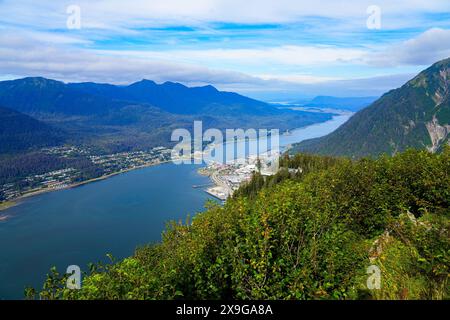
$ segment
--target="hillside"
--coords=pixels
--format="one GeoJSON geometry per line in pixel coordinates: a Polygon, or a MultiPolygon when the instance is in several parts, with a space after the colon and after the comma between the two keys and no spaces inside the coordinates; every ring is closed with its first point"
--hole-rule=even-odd
{"type": "Polygon", "coordinates": [[[61,130],[56,129],[28,116],[7,108],[0,107],[0,154],[22,152],[31,149],[53,146],[63,143],[65,141],[66,137],[65,133],[61,130]]]}
{"type": "Polygon", "coordinates": [[[283,159],[281,172],[261,185],[257,176],[251,183],[256,188],[248,188],[222,206],[210,202],[206,212],[198,214],[184,224],[172,222],[163,234],[161,243],[141,247],[133,256],[120,261],[112,260],[112,264],[91,266],[89,275],[84,278],[81,290],[67,290],[65,277],[52,268],[42,291],[27,289],[28,298],[57,299],[320,299],[448,299],[450,295],[448,283],[449,262],[450,147],[440,154],[411,150],[391,158],[385,157],[375,160],[351,161],[347,159],[302,155],[283,159]],[[372,265],[378,266],[382,273],[382,286],[380,290],[369,290],[366,285],[368,276],[366,269],[372,265]],[[301,169],[292,175],[287,168],[301,169]],[[249,189],[256,192],[251,196],[249,189]]]}
{"type": "Polygon", "coordinates": [[[124,106],[123,104],[100,96],[85,93],[81,94],[77,91],[70,88],[62,82],[38,77],[33,78],[26,78],[17,80],[5,81],[0,82],[0,104],[23,113],[32,114],[40,113],[51,114],[80,115],[105,114],[108,110],[117,109],[124,106]]]}
{"type": "Polygon", "coordinates": [[[450,125],[450,58],[435,64],[418,75],[400,88],[387,93],[368,107],[356,113],[349,121],[334,132],[324,137],[305,141],[296,146],[295,150],[322,154],[337,155],[346,155],[354,157],[375,156],[385,153],[391,155],[411,147],[416,148],[425,148],[434,152],[439,150],[449,141],[450,125]]]}

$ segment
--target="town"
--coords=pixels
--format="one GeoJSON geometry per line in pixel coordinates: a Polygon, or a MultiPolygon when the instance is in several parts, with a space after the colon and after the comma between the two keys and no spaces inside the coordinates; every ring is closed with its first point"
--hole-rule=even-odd
{"type": "MultiPolygon", "coordinates": [[[[40,174],[26,176],[15,182],[0,185],[0,202],[11,202],[21,197],[77,186],[131,170],[170,161],[180,160],[184,157],[179,157],[175,159],[171,149],[164,147],[156,147],[147,151],[124,152],[112,154],[97,154],[92,150],[86,147],[68,146],[59,146],[40,150],[45,153],[62,158],[85,157],[102,173],[97,177],[86,177],[81,170],[74,168],[64,168],[40,174]]],[[[229,197],[244,183],[250,180],[253,174],[258,171],[265,176],[273,175],[276,171],[271,166],[271,158],[266,153],[258,156],[252,155],[242,159],[220,163],[204,159],[207,164],[198,170],[199,174],[207,176],[211,179],[212,185],[201,186],[207,193],[220,200],[225,201],[229,197]]],[[[202,158],[203,154],[194,153],[185,157],[197,157],[202,158]]]]}
{"type": "Polygon", "coordinates": [[[270,157],[266,154],[262,154],[258,156],[254,155],[249,156],[244,159],[240,159],[227,162],[229,163],[221,163],[210,161],[207,166],[199,169],[198,172],[203,175],[209,176],[215,186],[210,187],[205,190],[207,193],[220,200],[225,201],[229,197],[244,183],[250,180],[253,174],[259,171],[264,176],[269,176],[276,173],[276,167],[274,167],[272,161],[277,157],[270,157]]]}

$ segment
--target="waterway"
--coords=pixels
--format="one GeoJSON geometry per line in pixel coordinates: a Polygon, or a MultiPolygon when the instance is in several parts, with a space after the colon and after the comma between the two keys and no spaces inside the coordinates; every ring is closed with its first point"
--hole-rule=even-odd
{"type": "MultiPolygon", "coordinates": [[[[212,198],[200,188],[193,188],[194,185],[209,185],[209,178],[201,176],[197,173],[199,165],[177,165],[169,163],[136,170],[75,188],[47,193],[25,199],[21,203],[1,212],[9,218],[0,221],[0,299],[22,299],[25,286],[41,287],[47,273],[52,266],[56,266],[61,273],[70,265],[78,265],[85,271],[89,262],[106,261],[107,252],[119,259],[132,255],[136,247],[144,244],[159,241],[166,224],[170,220],[184,220],[188,214],[193,215],[204,210],[205,201],[212,198]]],[[[334,130],[349,119],[349,114],[336,116],[330,121],[294,130],[288,135],[281,136],[280,143],[281,147],[307,139],[323,136],[334,130]]]]}

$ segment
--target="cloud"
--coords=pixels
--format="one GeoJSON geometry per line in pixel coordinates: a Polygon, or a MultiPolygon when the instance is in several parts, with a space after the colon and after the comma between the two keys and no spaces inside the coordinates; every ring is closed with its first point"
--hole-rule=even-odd
{"type": "Polygon", "coordinates": [[[34,75],[74,82],[85,81],[91,81],[121,84],[127,84],[145,78],[154,80],[158,82],[170,81],[177,81],[189,85],[197,85],[212,84],[223,90],[236,91],[255,97],[272,100],[279,96],[297,98],[304,95],[328,94],[341,95],[375,95],[380,94],[402,83],[407,77],[403,76],[399,78],[390,77],[367,79],[341,80],[304,75],[289,76],[268,74],[256,76],[252,76],[242,73],[210,68],[194,65],[174,63],[156,59],[132,57],[114,56],[90,52],[89,50],[73,49],[69,47],[53,46],[20,34],[12,35],[0,34],[0,68],[4,74],[11,74],[17,77],[34,75]]]}
{"type": "Polygon", "coordinates": [[[187,84],[194,83],[214,83],[218,84],[239,83],[255,83],[262,82],[262,80],[242,73],[219,70],[215,70],[202,66],[168,62],[163,60],[144,58],[108,55],[84,49],[79,49],[54,44],[37,39],[27,34],[0,34],[0,68],[4,74],[12,74],[20,76],[39,75],[69,81],[94,81],[116,83],[127,83],[145,78],[161,82],[168,80],[183,82],[187,84]]]}
{"type": "Polygon", "coordinates": [[[270,101],[290,101],[297,100],[304,97],[312,97],[320,95],[327,95],[341,97],[379,96],[391,90],[399,87],[414,77],[415,74],[398,74],[394,75],[390,75],[340,80],[335,80],[305,83],[280,83],[280,86],[276,86],[270,87],[265,90],[249,90],[245,93],[255,98],[270,101]]]}
{"type": "Polygon", "coordinates": [[[326,82],[343,80],[339,78],[317,76],[305,74],[259,74],[258,77],[265,80],[275,80],[294,83],[301,84],[317,84],[326,82]]]}
{"type": "Polygon", "coordinates": [[[73,46],[84,42],[73,36],[38,32],[17,31],[0,33],[0,68],[3,74],[12,74],[20,76],[39,75],[69,81],[95,81],[115,83],[127,83],[146,78],[159,82],[168,81],[176,81],[188,84],[237,85],[256,86],[265,86],[269,83],[286,84],[292,83],[319,82],[334,79],[333,77],[320,77],[309,74],[294,73],[296,74],[259,73],[252,75],[237,71],[252,65],[258,70],[264,70],[266,65],[307,66],[315,64],[323,65],[348,62],[359,59],[363,55],[363,51],[343,48],[302,46],[286,46],[269,48],[247,49],[180,50],[153,51],[99,50],[73,46]],[[234,66],[225,70],[219,66],[231,65],[234,66]],[[211,65],[218,66],[212,69],[211,65]]]}
{"type": "MultiPolygon", "coordinates": [[[[31,33],[1,33],[0,38],[0,68],[3,74],[15,75],[15,77],[32,76],[43,76],[68,82],[90,81],[123,84],[127,84],[144,78],[151,79],[157,82],[176,81],[190,86],[212,84],[223,90],[235,91],[259,98],[274,100],[276,96],[295,97],[318,95],[358,96],[365,95],[378,95],[403,83],[413,75],[390,76],[347,79],[319,76],[313,74],[289,73],[262,73],[251,75],[245,73],[206,67],[200,63],[192,64],[172,61],[173,57],[183,52],[169,54],[163,53],[158,55],[146,52],[113,52],[74,48],[69,44],[77,39],[68,38],[62,39],[55,45],[52,39],[31,33]]],[[[241,55],[234,52],[225,52],[222,56],[215,51],[198,55],[199,60],[218,59],[256,59],[268,63],[272,60],[290,64],[337,62],[340,51],[329,48],[313,48],[309,56],[295,57],[295,55],[301,55],[301,48],[288,48],[284,53],[280,48],[276,50],[258,50],[241,55]],[[325,50],[326,54],[321,54],[319,50],[325,50]],[[285,54],[287,61],[282,60],[285,54]],[[294,57],[290,57],[293,51],[294,57]]],[[[362,52],[358,51],[355,56],[349,55],[347,61],[358,58],[362,52]]]]}
{"type": "Polygon", "coordinates": [[[358,62],[366,55],[366,51],[361,49],[343,48],[328,46],[307,46],[288,45],[284,46],[280,46],[260,48],[242,49],[205,49],[187,50],[171,49],[162,51],[144,50],[136,50],[132,51],[126,50],[101,50],[96,52],[103,54],[136,57],[147,59],[156,59],[200,64],[217,65],[228,65],[231,63],[236,66],[242,68],[254,66],[262,67],[275,64],[279,65],[296,66],[329,65],[329,64],[358,62]]]}
{"type": "Polygon", "coordinates": [[[449,32],[442,25],[450,25],[447,18],[450,10],[448,0],[430,0],[426,2],[417,0],[380,0],[376,2],[382,9],[382,31],[370,31],[366,29],[367,9],[373,0],[329,0],[317,2],[306,0],[244,0],[169,0],[161,1],[135,0],[131,4],[121,0],[75,1],[81,8],[82,30],[66,30],[67,8],[74,1],[21,1],[5,0],[0,2],[0,78],[39,75],[66,81],[92,81],[124,84],[145,78],[159,82],[175,81],[190,85],[212,84],[222,89],[258,95],[262,93],[311,94],[379,94],[398,83],[392,73],[411,74],[420,70],[421,66],[429,64],[449,55],[449,32]],[[421,34],[430,24],[441,28],[433,28],[421,34]]]}
{"type": "MultiPolygon", "coordinates": [[[[80,6],[86,27],[101,28],[150,25],[156,25],[180,23],[184,25],[195,25],[212,22],[255,23],[281,23],[292,22],[307,17],[317,16],[335,19],[361,20],[365,21],[367,17],[366,10],[368,6],[374,4],[372,0],[324,0],[320,1],[300,0],[249,0],[245,1],[237,0],[167,0],[161,1],[135,0],[131,3],[121,0],[100,0],[96,1],[78,0],[76,4],[80,6]]],[[[21,24],[31,24],[37,27],[50,26],[54,28],[56,24],[64,22],[67,15],[65,11],[66,7],[75,3],[68,0],[59,1],[43,0],[38,2],[30,0],[21,1],[11,0],[0,1],[0,11],[7,13],[2,19],[9,22],[21,24]]],[[[382,8],[387,20],[397,17],[411,16],[416,14],[442,12],[450,10],[447,0],[377,0],[376,4],[382,8]]]]}
{"type": "Polygon", "coordinates": [[[450,30],[446,30],[437,28],[433,28],[421,34],[415,38],[391,46],[381,51],[369,54],[367,58],[367,63],[377,66],[389,67],[405,65],[428,65],[440,60],[450,57],[450,30]]]}

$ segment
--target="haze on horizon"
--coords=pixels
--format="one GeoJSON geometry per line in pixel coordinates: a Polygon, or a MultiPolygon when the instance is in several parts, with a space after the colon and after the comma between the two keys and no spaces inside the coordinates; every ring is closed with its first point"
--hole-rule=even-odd
{"type": "Polygon", "coordinates": [[[195,0],[188,2],[180,0],[150,1],[138,0],[127,2],[118,0],[98,1],[22,1],[2,0],[0,6],[0,81],[30,76],[42,76],[68,82],[88,81],[127,84],[145,78],[159,82],[172,81],[191,86],[211,84],[222,90],[233,91],[264,100],[296,99],[318,95],[355,96],[376,96],[400,85],[424,68],[441,59],[450,57],[450,2],[446,0],[401,0],[397,1],[381,0],[375,2],[380,10],[380,28],[368,28],[367,22],[372,13],[368,8],[374,4],[372,0],[324,1],[319,2],[284,0],[277,1],[195,0]],[[68,28],[67,20],[71,17],[73,4],[80,8],[80,28],[68,28]]]}

